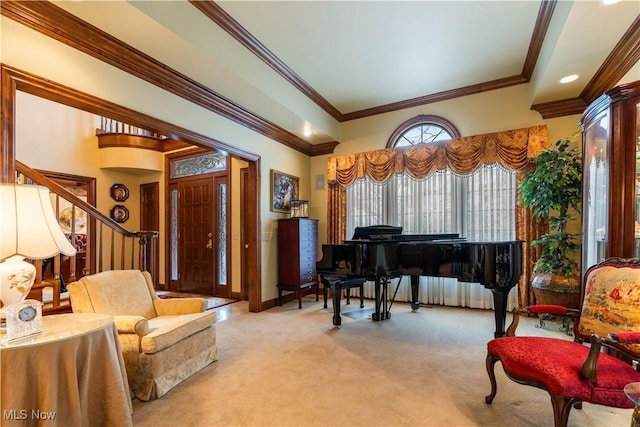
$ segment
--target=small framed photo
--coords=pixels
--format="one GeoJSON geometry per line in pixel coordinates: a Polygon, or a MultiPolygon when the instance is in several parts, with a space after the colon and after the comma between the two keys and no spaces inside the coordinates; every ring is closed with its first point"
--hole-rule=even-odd
{"type": "Polygon", "coordinates": [[[272,201],[271,210],[277,212],[290,213],[291,201],[299,199],[299,178],[294,176],[271,169],[271,199],[272,201]]]}
{"type": "Polygon", "coordinates": [[[111,197],[116,201],[124,201],[128,199],[129,195],[129,191],[127,187],[123,184],[115,184],[111,187],[110,191],[111,197]]]}
{"type": "Polygon", "coordinates": [[[127,208],[125,206],[121,205],[115,205],[111,210],[110,215],[113,220],[119,223],[123,223],[127,221],[129,218],[129,212],[127,208]]]}

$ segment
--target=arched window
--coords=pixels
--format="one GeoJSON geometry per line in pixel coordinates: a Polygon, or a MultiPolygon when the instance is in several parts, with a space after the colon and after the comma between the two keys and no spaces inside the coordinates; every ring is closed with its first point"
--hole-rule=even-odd
{"type": "Polygon", "coordinates": [[[460,137],[460,134],[455,126],[447,120],[441,117],[433,115],[419,115],[404,122],[393,132],[387,143],[386,147],[389,148],[409,146],[424,143],[447,140],[460,137]]]}

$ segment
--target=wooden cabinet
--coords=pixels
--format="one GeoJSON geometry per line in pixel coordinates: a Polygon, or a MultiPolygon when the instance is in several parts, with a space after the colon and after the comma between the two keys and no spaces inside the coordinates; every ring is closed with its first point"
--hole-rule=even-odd
{"type": "Polygon", "coordinates": [[[317,220],[305,218],[278,219],[277,243],[278,247],[278,304],[281,305],[282,290],[295,291],[298,300],[301,309],[302,292],[308,288],[316,288],[316,300],[318,300],[318,278],[316,273],[318,224],[317,220]]]}
{"type": "Polygon", "coordinates": [[[586,109],[581,121],[583,132],[583,147],[582,268],[583,273],[591,266],[609,257],[640,257],[640,81],[619,86],[607,92],[596,100],[586,109]]]}

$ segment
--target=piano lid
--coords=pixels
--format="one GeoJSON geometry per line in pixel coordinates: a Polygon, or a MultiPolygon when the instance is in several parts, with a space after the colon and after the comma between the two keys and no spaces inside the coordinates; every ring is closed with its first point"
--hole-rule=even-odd
{"type": "Polygon", "coordinates": [[[456,233],[445,233],[423,234],[392,234],[388,233],[378,234],[371,234],[366,237],[366,234],[362,233],[360,238],[356,239],[346,240],[342,243],[349,244],[371,242],[418,242],[422,241],[427,242],[436,242],[440,241],[447,242],[462,242],[466,241],[466,238],[462,238],[456,233]]]}
{"type": "Polygon", "coordinates": [[[381,225],[373,225],[375,226],[356,227],[354,234],[351,240],[381,240],[386,238],[390,236],[398,235],[402,235],[403,228],[399,226],[381,225]]]}

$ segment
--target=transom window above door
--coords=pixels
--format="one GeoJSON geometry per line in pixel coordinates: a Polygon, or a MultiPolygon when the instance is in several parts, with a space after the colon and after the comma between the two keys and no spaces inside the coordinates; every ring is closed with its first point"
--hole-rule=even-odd
{"type": "Polygon", "coordinates": [[[402,147],[447,140],[460,137],[460,134],[455,126],[445,118],[433,115],[419,115],[404,122],[393,132],[386,145],[387,148],[402,147]]]}

